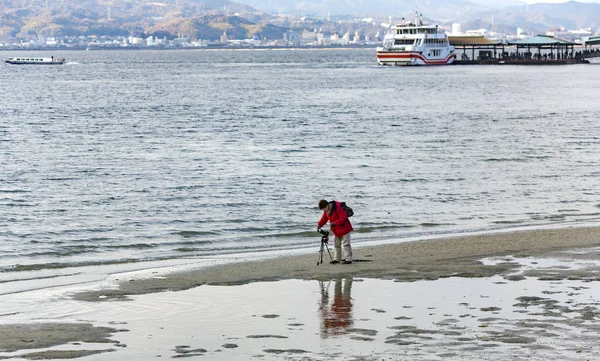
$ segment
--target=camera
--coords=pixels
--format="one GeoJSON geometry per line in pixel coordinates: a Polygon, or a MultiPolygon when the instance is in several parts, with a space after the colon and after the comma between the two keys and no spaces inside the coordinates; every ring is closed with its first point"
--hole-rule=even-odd
{"type": "Polygon", "coordinates": [[[319,229],[318,232],[322,235],[326,237],[328,237],[329,233],[330,232],[322,229],[319,229]]]}

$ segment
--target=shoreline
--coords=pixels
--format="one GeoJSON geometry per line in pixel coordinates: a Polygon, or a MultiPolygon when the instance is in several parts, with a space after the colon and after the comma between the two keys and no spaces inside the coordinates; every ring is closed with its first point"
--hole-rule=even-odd
{"type": "MultiPolygon", "coordinates": [[[[513,268],[509,265],[502,267],[489,267],[478,262],[483,257],[512,255],[517,257],[538,256],[566,249],[600,246],[600,227],[588,226],[551,229],[538,229],[444,237],[399,243],[359,246],[353,248],[355,262],[349,265],[332,265],[327,262],[317,266],[318,253],[286,256],[261,260],[250,260],[164,274],[159,277],[132,278],[120,283],[118,289],[101,289],[74,294],[75,299],[86,301],[102,301],[127,298],[129,296],[168,291],[180,291],[204,285],[238,285],[247,283],[293,279],[328,279],[343,276],[389,279],[400,281],[411,281],[449,277],[486,277],[506,273],[513,268]]],[[[328,259],[328,255],[324,254],[323,260],[328,259]]]]}
{"type": "Polygon", "coordinates": [[[343,50],[366,49],[374,49],[380,45],[360,45],[350,46],[346,45],[334,46],[264,46],[245,47],[221,46],[191,47],[107,47],[94,47],[90,48],[86,47],[44,48],[6,48],[0,47],[0,51],[22,51],[26,52],[33,51],[53,51],[57,52],[64,51],[100,51],[105,50],[109,51],[118,50],[134,51],[147,50],[165,51],[174,50],[233,50],[231,51],[240,50],[343,50]]]}

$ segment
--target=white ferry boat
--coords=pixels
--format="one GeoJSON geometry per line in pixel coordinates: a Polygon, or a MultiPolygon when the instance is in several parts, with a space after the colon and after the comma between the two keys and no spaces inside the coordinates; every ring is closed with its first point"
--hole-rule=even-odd
{"type": "Polygon", "coordinates": [[[399,24],[391,27],[391,30],[384,38],[382,46],[377,48],[377,60],[380,65],[442,65],[451,64],[455,59],[455,48],[450,44],[446,33],[438,28],[438,25],[423,25],[420,15],[418,13],[414,23],[399,24]]]}
{"type": "Polygon", "coordinates": [[[52,57],[10,57],[4,60],[6,63],[18,65],[29,65],[33,64],[44,65],[60,65],[65,63],[65,58],[59,59],[52,57]]]}

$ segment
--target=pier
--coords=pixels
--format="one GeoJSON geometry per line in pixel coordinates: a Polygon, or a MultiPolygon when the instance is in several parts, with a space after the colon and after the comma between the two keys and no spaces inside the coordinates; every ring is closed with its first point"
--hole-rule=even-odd
{"type": "Polygon", "coordinates": [[[600,57],[600,50],[592,46],[600,44],[600,36],[591,37],[582,50],[574,50],[581,45],[564,40],[544,35],[538,35],[530,38],[507,42],[493,40],[482,37],[460,36],[449,37],[449,43],[455,47],[456,58],[454,63],[459,65],[478,64],[500,64],[523,65],[556,65],[590,63],[587,58],[600,57]]]}

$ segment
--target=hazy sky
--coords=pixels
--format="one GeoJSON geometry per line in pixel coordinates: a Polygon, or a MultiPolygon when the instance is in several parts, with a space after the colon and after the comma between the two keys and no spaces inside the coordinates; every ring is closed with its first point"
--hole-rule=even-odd
{"type": "MultiPolygon", "coordinates": [[[[526,3],[560,3],[569,1],[571,0],[520,0],[526,3]]],[[[579,2],[596,3],[600,3],[600,0],[576,0],[579,2]]]]}

